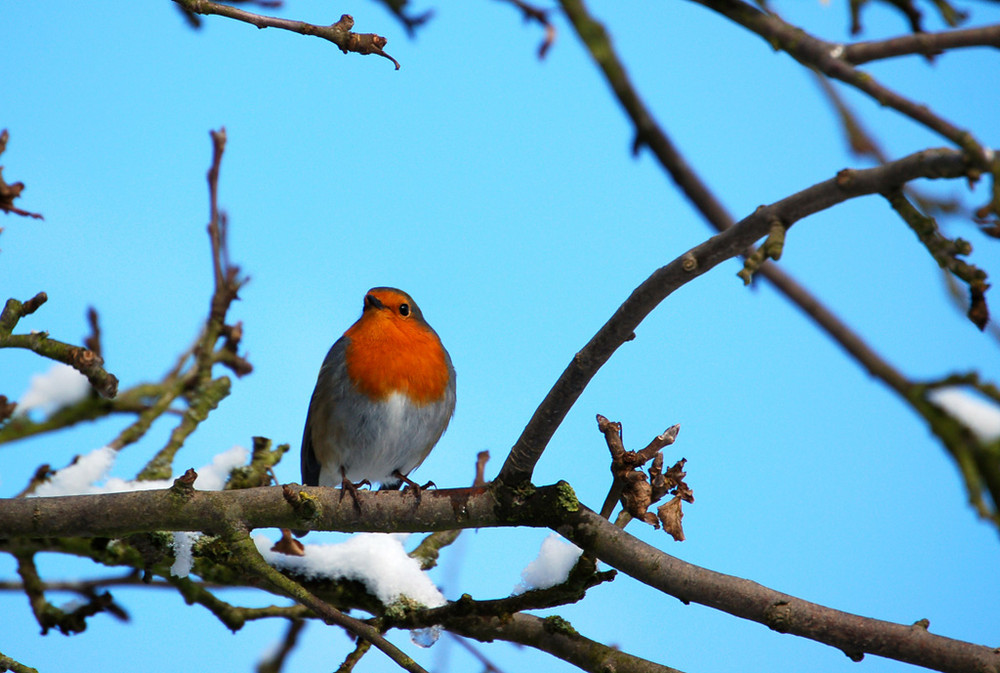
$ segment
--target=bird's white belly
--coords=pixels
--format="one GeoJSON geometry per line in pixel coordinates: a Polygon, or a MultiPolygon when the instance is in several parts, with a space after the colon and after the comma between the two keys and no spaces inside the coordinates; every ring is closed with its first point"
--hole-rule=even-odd
{"type": "Polygon", "coordinates": [[[321,460],[320,486],[339,486],[342,480],[340,466],[344,469],[346,478],[352,482],[368,481],[374,483],[397,481],[392,475],[396,470],[405,475],[420,464],[433,444],[441,434],[450,417],[450,410],[443,404],[415,405],[404,395],[396,393],[383,402],[353,401],[358,406],[348,415],[342,406],[332,410],[332,425],[340,427],[336,434],[340,439],[333,451],[335,460],[321,460]]]}

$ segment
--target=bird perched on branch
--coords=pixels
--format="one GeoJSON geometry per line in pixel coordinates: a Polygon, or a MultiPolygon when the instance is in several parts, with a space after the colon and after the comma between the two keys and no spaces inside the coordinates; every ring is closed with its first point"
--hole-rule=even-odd
{"type": "Polygon", "coordinates": [[[304,485],[339,486],[354,491],[357,485],[379,483],[382,489],[398,488],[401,482],[416,487],[407,475],[423,461],[444,432],[452,416],[456,398],[455,372],[450,357],[435,331],[428,325],[417,305],[408,294],[395,288],[377,287],[366,293],[361,317],[332,346],[323,363],[309,407],[303,436],[301,462],[302,478],[304,485]]]}

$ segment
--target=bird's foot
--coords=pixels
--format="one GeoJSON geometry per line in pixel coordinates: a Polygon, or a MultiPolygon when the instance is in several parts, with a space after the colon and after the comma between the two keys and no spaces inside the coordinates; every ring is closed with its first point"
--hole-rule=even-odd
{"type": "Polygon", "coordinates": [[[367,485],[370,486],[370,482],[366,479],[354,484],[344,476],[342,479],[339,501],[342,501],[345,495],[349,493],[353,501],[356,510],[360,513],[361,511],[361,507],[358,495],[358,489],[363,486],[367,485]]]}
{"type": "Polygon", "coordinates": [[[399,470],[394,471],[392,476],[405,484],[404,492],[413,491],[417,500],[420,501],[423,491],[431,487],[436,487],[433,481],[429,481],[425,484],[421,486],[401,473],[399,470]]]}

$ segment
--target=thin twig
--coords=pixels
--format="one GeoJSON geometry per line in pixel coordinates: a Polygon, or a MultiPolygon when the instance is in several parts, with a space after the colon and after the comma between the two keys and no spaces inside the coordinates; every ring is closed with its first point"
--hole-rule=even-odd
{"type": "Polygon", "coordinates": [[[692,0],[719,13],[760,36],[775,48],[780,48],[802,64],[818,70],[831,78],[839,80],[863,92],[881,105],[890,107],[949,140],[969,153],[973,160],[982,171],[989,171],[992,163],[990,155],[968,130],[960,128],[931,111],[928,106],[919,104],[878,83],[870,74],[859,71],[843,58],[844,47],[812,36],[800,28],[787,23],[775,14],[764,12],[741,0],[692,0]]]}
{"type": "Polygon", "coordinates": [[[27,349],[45,357],[71,366],[85,376],[96,391],[104,397],[113,398],[118,393],[118,379],[103,368],[104,361],[99,354],[88,348],[76,346],[49,338],[46,332],[32,332],[28,334],[14,334],[13,330],[21,319],[35,312],[48,298],[45,292],[40,292],[29,300],[22,302],[12,298],[8,299],[0,315],[0,348],[10,347],[27,349]]]}
{"type": "Polygon", "coordinates": [[[376,34],[351,32],[355,20],[349,15],[345,14],[334,24],[327,26],[314,25],[304,22],[261,15],[209,0],[173,0],[185,10],[196,14],[221,16],[250,24],[261,29],[271,27],[306,35],[316,36],[334,43],[345,54],[351,52],[363,55],[375,54],[387,59],[399,70],[400,64],[383,50],[388,39],[376,34]]]}
{"type": "Polygon", "coordinates": [[[852,65],[858,65],[873,61],[902,56],[913,55],[935,56],[951,49],[987,46],[1000,48],[1000,24],[979,27],[937,32],[921,32],[884,40],[859,42],[844,46],[841,58],[852,65]]]}

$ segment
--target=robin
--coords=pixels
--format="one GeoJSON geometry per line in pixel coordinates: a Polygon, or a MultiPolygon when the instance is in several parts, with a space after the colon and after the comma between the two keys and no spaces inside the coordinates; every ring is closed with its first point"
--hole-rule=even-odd
{"type": "Polygon", "coordinates": [[[366,293],[361,317],[333,344],[322,365],[310,404],[303,435],[301,460],[302,480],[305,485],[339,486],[352,492],[362,483],[379,483],[382,489],[398,489],[402,481],[416,488],[407,475],[421,464],[446,429],[453,414],[456,398],[456,379],[450,356],[412,298],[396,288],[376,287],[366,293]]]}

